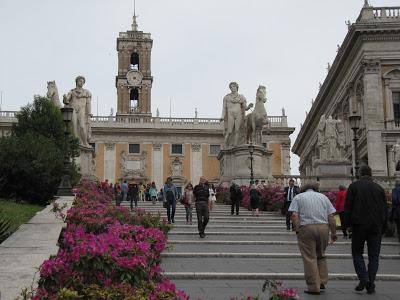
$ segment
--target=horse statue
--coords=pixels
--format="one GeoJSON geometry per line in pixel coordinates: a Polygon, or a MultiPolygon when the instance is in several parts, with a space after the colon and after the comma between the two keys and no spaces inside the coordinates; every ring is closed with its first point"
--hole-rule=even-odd
{"type": "Polygon", "coordinates": [[[61,108],[61,103],[59,98],[58,91],[55,81],[48,81],[47,84],[47,96],[56,107],[61,108]]]}
{"type": "Polygon", "coordinates": [[[267,100],[266,95],[266,87],[260,85],[257,90],[256,97],[256,101],[254,109],[251,113],[246,116],[246,139],[247,143],[252,142],[259,145],[262,143],[261,139],[263,126],[268,124],[267,113],[264,104],[267,100]]]}

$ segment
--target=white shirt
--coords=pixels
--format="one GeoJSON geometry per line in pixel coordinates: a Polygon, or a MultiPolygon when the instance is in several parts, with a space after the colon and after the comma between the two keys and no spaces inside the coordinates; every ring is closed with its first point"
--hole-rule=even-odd
{"type": "Polygon", "coordinates": [[[299,214],[300,225],[317,224],[328,224],[328,216],[336,212],[335,208],[333,206],[330,201],[326,196],[310,189],[305,192],[297,195],[294,197],[288,210],[299,214]]]}

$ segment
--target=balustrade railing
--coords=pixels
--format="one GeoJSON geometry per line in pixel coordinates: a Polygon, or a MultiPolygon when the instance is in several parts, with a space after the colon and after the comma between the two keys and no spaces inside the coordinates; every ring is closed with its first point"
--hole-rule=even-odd
{"type": "Polygon", "coordinates": [[[16,112],[17,111],[0,111],[0,118],[15,118],[16,112]]]}
{"type": "Polygon", "coordinates": [[[399,20],[400,18],[400,7],[376,7],[378,8],[373,8],[373,15],[376,20],[383,21],[399,20]]]}

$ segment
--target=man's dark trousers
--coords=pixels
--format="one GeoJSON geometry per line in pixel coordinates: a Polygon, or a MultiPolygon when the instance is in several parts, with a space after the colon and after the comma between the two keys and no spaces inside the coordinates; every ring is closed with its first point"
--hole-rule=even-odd
{"type": "Polygon", "coordinates": [[[289,211],[289,206],[290,208],[291,201],[285,201],[284,207],[286,214],[286,226],[289,231],[291,224],[291,220],[292,212],[289,211]]]}
{"type": "Polygon", "coordinates": [[[359,225],[355,224],[357,225],[353,225],[352,238],[352,249],[353,263],[359,280],[364,283],[369,282],[372,284],[374,283],[379,264],[379,259],[381,244],[382,233],[382,229],[375,225],[359,225]],[[368,252],[368,271],[363,258],[364,246],[365,242],[367,242],[368,252]]]}
{"type": "Polygon", "coordinates": [[[171,222],[171,220],[174,224],[174,219],[176,208],[176,200],[170,201],[167,200],[167,214],[168,222],[171,222]]]}
{"type": "Polygon", "coordinates": [[[207,224],[208,224],[209,218],[209,209],[208,202],[206,201],[198,201],[200,202],[196,202],[195,207],[196,205],[196,210],[198,222],[198,226],[199,234],[204,234],[205,229],[207,224]]]}
{"type": "Polygon", "coordinates": [[[231,200],[231,215],[235,214],[234,213],[235,208],[236,206],[236,215],[239,215],[240,200],[238,199],[234,200],[231,200]]]}

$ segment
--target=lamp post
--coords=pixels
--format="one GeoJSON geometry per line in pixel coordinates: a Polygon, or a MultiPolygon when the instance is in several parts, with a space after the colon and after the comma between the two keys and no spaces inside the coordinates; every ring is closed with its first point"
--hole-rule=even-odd
{"type": "Polygon", "coordinates": [[[358,158],[357,143],[359,139],[357,135],[357,132],[360,127],[361,116],[357,114],[352,114],[354,115],[349,116],[349,120],[350,126],[353,131],[354,152],[353,159],[353,176],[358,179],[358,171],[359,167],[358,158]]]}
{"type": "Polygon", "coordinates": [[[69,124],[72,120],[73,110],[73,108],[69,107],[64,107],[60,109],[62,113],[63,117],[63,120],[65,124],[65,129],[64,134],[65,138],[64,145],[64,173],[61,179],[60,185],[59,185],[57,193],[57,196],[71,196],[73,195],[72,190],[72,188],[70,180],[70,172],[69,168],[70,162],[68,142],[69,128],[69,124]]]}
{"type": "Polygon", "coordinates": [[[248,147],[250,155],[250,180],[252,184],[254,181],[253,166],[253,162],[254,146],[252,142],[251,142],[248,147]]]}

